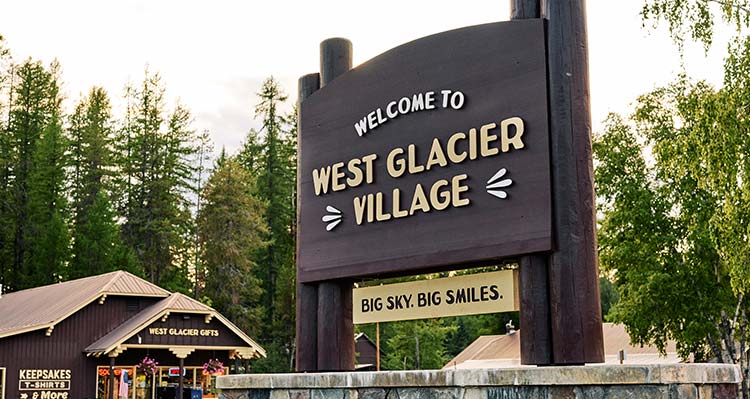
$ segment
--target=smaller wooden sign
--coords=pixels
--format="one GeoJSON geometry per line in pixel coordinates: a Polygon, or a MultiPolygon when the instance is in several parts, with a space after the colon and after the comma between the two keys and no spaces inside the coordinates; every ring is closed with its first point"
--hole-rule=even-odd
{"type": "Polygon", "coordinates": [[[493,272],[394,284],[353,289],[353,323],[357,324],[454,316],[506,312],[519,310],[519,303],[517,291],[517,272],[512,270],[493,272]]]}

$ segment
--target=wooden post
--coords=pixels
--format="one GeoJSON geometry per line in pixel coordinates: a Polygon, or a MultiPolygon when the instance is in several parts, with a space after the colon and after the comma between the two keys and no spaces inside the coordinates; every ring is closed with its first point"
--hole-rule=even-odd
{"type": "MultiPolygon", "coordinates": [[[[346,371],[354,369],[354,329],[352,321],[352,282],[347,280],[325,281],[315,285],[297,284],[297,371],[346,371]]],[[[352,67],[352,45],[350,41],[342,38],[332,38],[322,42],[320,46],[320,74],[306,75],[300,79],[300,103],[317,89],[326,85],[352,67]]],[[[305,225],[298,228],[304,229],[305,225]]]]}
{"type": "Polygon", "coordinates": [[[339,76],[346,72],[352,68],[352,42],[343,38],[329,38],[320,43],[320,86],[323,87],[339,76]]]}
{"type": "Polygon", "coordinates": [[[547,37],[549,92],[550,141],[553,196],[553,220],[555,249],[550,258],[549,271],[549,292],[553,358],[556,365],[604,362],[603,339],[598,280],[598,267],[595,222],[595,202],[593,177],[586,21],[585,0],[541,0],[541,16],[547,19],[547,37]]]}
{"type": "Polygon", "coordinates": [[[178,391],[177,398],[179,399],[183,399],[184,397],[184,357],[180,357],[179,360],[179,374],[178,391]]]}
{"type": "MultiPolygon", "coordinates": [[[[303,284],[298,281],[296,289],[297,293],[296,302],[296,363],[295,368],[297,372],[313,371],[317,370],[317,319],[318,289],[316,284],[303,284]]],[[[320,77],[319,72],[302,76],[298,83],[298,106],[313,93],[320,88],[320,77]]],[[[299,194],[302,177],[298,175],[297,182],[297,192],[299,194]]],[[[300,207],[298,194],[297,221],[301,220],[299,214],[300,207]]],[[[301,154],[300,140],[298,140],[298,154],[301,154]]],[[[297,171],[301,170],[298,157],[297,171]]],[[[300,125],[298,120],[298,132],[301,132],[300,125]]],[[[299,231],[304,226],[297,226],[299,231]]],[[[297,276],[301,275],[298,270],[297,276]]]]}
{"type": "Polygon", "coordinates": [[[539,18],[540,14],[540,0],[510,0],[511,20],[526,19],[539,18]]]}
{"type": "Polygon", "coordinates": [[[116,399],[114,387],[115,381],[115,375],[114,371],[115,363],[115,357],[110,355],[109,360],[110,358],[109,373],[109,381],[108,398],[111,399],[116,399]]]}
{"type": "Polygon", "coordinates": [[[348,281],[326,281],[319,284],[318,289],[318,371],[349,371],[354,369],[354,326],[352,320],[352,283],[348,281]]]}
{"type": "Polygon", "coordinates": [[[521,363],[527,365],[548,365],[553,362],[552,353],[551,328],[548,286],[548,268],[549,254],[536,254],[521,257],[519,268],[520,323],[520,333],[521,363]]]}
{"type": "Polygon", "coordinates": [[[380,333],[379,322],[376,322],[376,371],[380,371],[380,333]]]}
{"type": "MultiPolygon", "coordinates": [[[[549,254],[535,254],[521,257],[519,261],[520,330],[521,364],[528,365],[548,365],[552,363],[551,332],[548,287],[548,270],[549,254]]],[[[539,18],[540,12],[539,0],[511,0],[511,20],[539,18]]]]}
{"type": "MultiPolygon", "coordinates": [[[[352,320],[352,281],[325,281],[318,285],[318,371],[346,371],[354,369],[354,328],[352,320]]],[[[320,87],[324,86],[352,68],[352,44],[349,40],[341,38],[331,38],[322,42],[320,46],[320,87]]]]}

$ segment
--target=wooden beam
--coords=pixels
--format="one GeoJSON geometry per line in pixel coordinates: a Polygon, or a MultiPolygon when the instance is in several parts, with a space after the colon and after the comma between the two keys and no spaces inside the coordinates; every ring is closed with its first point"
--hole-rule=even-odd
{"type": "Polygon", "coordinates": [[[520,332],[521,364],[528,365],[548,365],[552,363],[552,355],[549,298],[548,289],[548,266],[549,254],[536,254],[521,257],[519,268],[520,320],[520,332]]]}
{"type": "Polygon", "coordinates": [[[116,399],[114,386],[115,384],[115,377],[114,373],[115,363],[116,356],[110,356],[109,359],[110,359],[109,370],[109,381],[108,398],[111,399],[116,399]]]}
{"type": "MultiPolygon", "coordinates": [[[[346,371],[354,369],[354,329],[352,321],[352,293],[353,285],[350,281],[326,281],[318,284],[317,329],[317,371],[346,371]]],[[[352,68],[352,44],[349,40],[341,38],[334,38],[323,41],[320,45],[320,88],[324,86],[352,68]]]]}
{"type": "MultiPolygon", "coordinates": [[[[549,254],[534,254],[519,258],[520,334],[521,364],[528,365],[548,365],[552,363],[551,328],[548,288],[548,270],[549,254]]],[[[511,20],[539,18],[541,5],[539,0],[510,0],[511,20]]]]}
{"type": "Polygon", "coordinates": [[[177,398],[179,399],[183,399],[184,397],[184,369],[185,371],[184,357],[180,357],[179,360],[179,370],[178,391],[177,398]]]}
{"type": "Polygon", "coordinates": [[[320,87],[323,87],[334,79],[352,68],[352,60],[353,48],[350,40],[342,38],[329,38],[320,43],[320,87]]]}
{"type": "Polygon", "coordinates": [[[553,360],[555,364],[576,364],[604,362],[601,314],[598,281],[598,267],[595,224],[595,203],[593,177],[586,21],[585,0],[542,0],[541,16],[547,19],[547,33],[550,122],[553,200],[553,217],[555,249],[550,259],[549,272],[549,283],[553,360]]]}
{"type": "Polygon", "coordinates": [[[540,0],[510,0],[510,10],[511,20],[539,18],[540,14],[540,0]]]}
{"type": "MultiPolygon", "coordinates": [[[[297,281],[296,286],[296,341],[295,345],[296,353],[295,369],[299,372],[312,371],[317,370],[317,311],[318,297],[317,284],[303,284],[297,281]]],[[[298,82],[298,109],[301,109],[301,105],[304,100],[320,88],[320,73],[303,75],[298,82]]],[[[300,221],[299,212],[301,208],[298,194],[297,199],[297,220],[300,221]]],[[[298,175],[297,180],[297,193],[299,193],[302,177],[298,175]]],[[[301,140],[297,139],[298,145],[297,153],[301,154],[301,140]]],[[[297,162],[298,174],[301,169],[299,156],[297,162]]],[[[297,253],[299,253],[299,239],[297,239],[297,253]]],[[[298,133],[301,132],[299,120],[298,121],[298,133]]],[[[302,226],[298,226],[297,235],[302,226]]]]}
{"type": "Polygon", "coordinates": [[[353,286],[350,281],[326,281],[320,283],[318,287],[318,356],[317,371],[350,371],[354,369],[354,326],[352,320],[352,290],[353,286]]]}

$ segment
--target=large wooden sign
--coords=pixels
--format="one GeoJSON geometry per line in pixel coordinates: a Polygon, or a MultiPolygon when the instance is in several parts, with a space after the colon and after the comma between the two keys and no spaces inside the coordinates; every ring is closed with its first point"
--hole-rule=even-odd
{"type": "Polygon", "coordinates": [[[516,280],[518,272],[513,269],[493,272],[383,285],[358,288],[353,289],[353,323],[358,324],[455,316],[519,311],[519,304],[516,280]]]}
{"type": "Polygon", "coordinates": [[[375,275],[394,275],[481,263],[515,255],[551,250],[551,207],[544,25],[540,19],[480,25],[437,34],[397,47],[338,77],[305,100],[301,105],[300,166],[299,280],[305,282],[375,275]]]}

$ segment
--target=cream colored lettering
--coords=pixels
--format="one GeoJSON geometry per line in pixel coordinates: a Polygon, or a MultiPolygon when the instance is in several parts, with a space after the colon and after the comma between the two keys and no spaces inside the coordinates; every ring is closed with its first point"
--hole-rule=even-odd
{"type": "Polygon", "coordinates": [[[415,212],[419,210],[426,213],[430,211],[429,201],[426,197],[423,189],[421,184],[416,184],[415,190],[410,211],[409,210],[410,215],[414,215],[415,212]]]}
{"type": "Polygon", "coordinates": [[[469,131],[469,160],[473,160],[477,159],[477,133],[475,128],[471,128],[469,131]]]}
{"type": "Polygon", "coordinates": [[[450,137],[447,143],[447,147],[448,159],[452,162],[456,164],[463,162],[467,158],[467,153],[463,152],[459,154],[456,149],[457,141],[460,140],[466,139],[466,134],[461,132],[457,132],[450,137]]]}
{"type": "Polygon", "coordinates": [[[404,150],[401,148],[394,148],[389,154],[387,158],[386,163],[387,170],[390,176],[394,178],[397,178],[402,176],[406,170],[406,161],[402,158],[396,158],[400,155],[404,154],[404,150]]]}
{"type": "Polygon", "coordinates": [[[367,205],[367,195],[362,195],[364,196],[354,198],[354,206],[355,218],[357,225],[362,225],[363,221],[365,209],[367,205]]]}
{"type": "Polygon", "coordinates": [[[405,217],[409,215],[408,211],[400,208],[401,200],[401,191],[397,188],[393,188],[393,208],[392,213],[394,218],[400,218],[405,217]]]}
{"type": "Polygon", "coordinates": [[[391,219],[391,215],[388,213],[384,213],[383,210],[384,206],[383,205],[383,194],[382,192],[378,192],[377,194],[376,192],[376,210],[375,212],[377,221],[385,221],[391,219]]]}
{"type": "Polygon", "coordinates": [[[416,160],[416,145],[410,144],[408,147],[408,170],[410,174],[416,174],[424,171],[424,165],[417,165],[416,160]]]}
{"type": "Polygon", "coordinates": [[[465,206],[470,204],[470,200],[467,198],[461,198],[460,194],[469,190],[468,186],[460,184],[462,181],[468,178],[468,174],[462,174],[453,177],[451,181],[452,189],[451,188],[452,196],[452,207],[460,207],[465,206]]]}
{"type": "Polygon", "coordinates": [[[483,157],[487,157],[495,155],[499,153],[499,150],[496,148],[492,148],[489,146],[491,142],[497,140],[499,136],[492,134],[488,132],[498,126],[494,123],[489,124],[483,125],[480,129],[480,152],[483,157]]]}
{"type": "Polygon", "coordinates": [[[377,154],[371,154],[366,156],[361,159],[365,165],[366,171],[366,180],[367,184],[372,184],[374,181],[374,168],[373,163],[377,158],[377,154]]]}
{"type": "Polygon", "coordinates": [[[349,161],[347,165],[347,169],[353,174],[353,178],[347,178],[347,184],[351,187],[357,187],[362,183],[364,179],[364,175],[362,171],[359,166],[363,162],[358,158],[354,158],[349,161]]]}
{"type": "Polygon", "coordinates": [[[438,180],[431,188],[430,193],[430,197],[431,203],[433,208],[438,211],[446,209],[451,203],[451,193],[448,191],[440,191],[440,187],[445,187],[449,184],[447,180],[438,180]]]}
{"type": "Polygon", "coordinates": [[[328,188],[330,176],[331,168],[330,166],[327,166],[319,169],[314,169],[312,173],[313,177],[313,182],[316,196],[328,193],[328,188]]]}
{"type": "Polygon", "coordinates": [[[339,191],[344,190],[346,187],[346,185],[340,181],[346,176],[344,171],[342,169],[344,166],[344,162],[339,162],[332,165],[332,183],[331,187],[333,191],[339,191]]]}
{"type": "Polygon", "coordinates": [[[425,168],[426,170],[430,170],[434,165],[438,165],[444,167],[448,165],[445,155],[442,149],[442,147],[438,138],[434,138],[432,145],[425,168]]]}
{"type": "Polygon", "coordinates": [[[511,145],[517,150],[524,148],[524,144],[522,140],[522,137],[524,133],[524,124],[522,119],[518,117],[513,117],[503,120],[501,123],[501,146],[502,152],[508,152],[511,145]],[[509,137],[509,128],[512,124],[515,128],[516,132],[513,137],[509,137]]]}

